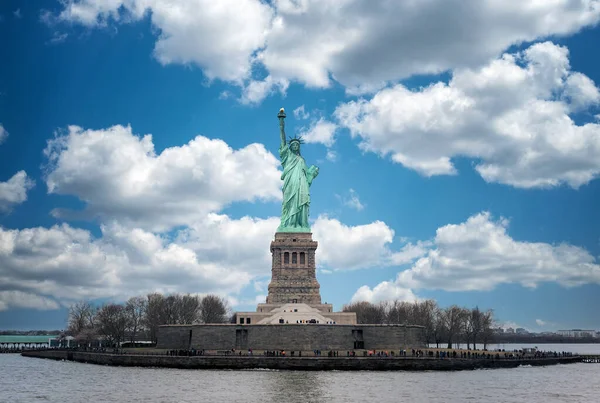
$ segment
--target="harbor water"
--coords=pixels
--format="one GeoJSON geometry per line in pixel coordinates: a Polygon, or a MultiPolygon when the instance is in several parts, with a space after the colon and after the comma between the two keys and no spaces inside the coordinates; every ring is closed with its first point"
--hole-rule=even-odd
{"type": "MultiPolygon", "coordinates": [[[[306,402],[461,402],[467,401],[504,402],[583,402],[600,401],[600,365],[582,363],[541,367],[524,366],[519,368],[448,372],[418,372],[396,371],[381,372],[361,371],[354,372],[334,371],[284,371],[262,370],[233,371],[223,370],[186,370],[155,368],[112,367],[23,357],[17,354],[0,354],[0,402],[236,402],[285,403],[306,402]]],[[[599,345],[562,345],[560,350],[591,354],[600,349],[599,345]]],[[[551,350],[549,345],[541,345],[540,349],[551,350]]]]}

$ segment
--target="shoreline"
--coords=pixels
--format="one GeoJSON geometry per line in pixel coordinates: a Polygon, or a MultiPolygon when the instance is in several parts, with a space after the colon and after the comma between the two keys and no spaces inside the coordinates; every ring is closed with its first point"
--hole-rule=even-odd
{"type": "Polygon", "coordinates": [[[257,355],[253,356],[180,356],[158,355],[119,354],[58,350],[31,350],[20,353],[25,357],[70,361],[100,365],[138,367],[193,369],[224,369],[233,370],[256,369],[295,370],[310,370],[321,371],[332,370],[355,371],[359,370],[382,371],[450,371],[471,370],[489,368],[514,368],[525,365],[538,366],[578,363],[583,362],[583,356],[536,358],[531,357],[498,359],[478,358],[441,358],[419,357],[294,357],[278,357],[257,355]]]}

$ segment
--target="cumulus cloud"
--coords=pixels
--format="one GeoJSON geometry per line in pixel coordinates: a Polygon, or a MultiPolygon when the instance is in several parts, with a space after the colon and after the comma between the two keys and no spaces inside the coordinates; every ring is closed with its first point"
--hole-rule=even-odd
{"type": "Polygon", "coordinates": [[[242,94],[240,101],[243,104],[257,104],[263,101],[268,96],[275,92],[279,92],[284,96],[289,85],[289,81],[282,79],[275,80],[270,75],[262,80],[251,80],[244,84],[242,94]]]}
{"type": "Polygon", "coordinates": [[[547,325],[547,322],[541,319],[536,319],[535,321],[538,326],[543,327],[547,325]]]}
{"type": "MultiPolygon", "coordinates": [[[[154,149],[151,135],[137,136],[132,133],[131,127],[115,126],[102,130],[85,130],[76,126],[70,126],[67,133],[49,141],[45,153],[48,159],[46,182],[49,193],[74,195],[86,203],[86,213],[106,219],[114,219],[147,229],[164,230],[204,218],[208,213],[218,211],[230,203],[238,201],[276,200],[281,199],[279,161],[260,144],[251,144],[239,150],[234,150],[221,140],[213,140],[199,136],[182,146],[168,148],[157,154],[154,149]]],[[[72,217],[72,212],[55,209],[54,214],[59,217],[72,217]]]]}
{"type": "Polygon", "coordinates": [[[333,162],[337,161],[338,155],[336,151],[329,149],[328,148],[326,155],[326,159],[329,161],[333,162]]]}
{"type": "Polygon", "coordinates": [[[111,22],[120,23],[138,21],[148,15],[158,32],[158,36],[154,50],[155,56],[161,64],[194,64],[202,68],[206,76],[210,79],[217,78],[234,82],[241,82],[249,77],[253,53],[264,45],[267,32],[273,16],[273,9],[261,0],[172,0],[167,2],[159,0],[66,0],[62,11],[59,16],[59,20],[78,23],[90,27],[103,26],[111,22]]]}
{"type": "Polygon", "coordinates": [[[557,186],[565,183],[575,188],[587,183],[600,174],[600,125],[596,123],[577,125],[569,116],[569,112],[596,105],[600,99],[599,91],[588,77],[570,70],[567,49],[549,42],[535,44],[520,53],[505,55],[480,68],[456,70],[449,83],[439,82],[418,90],[410,90],[401,85],[379,91],[370,101],[363,99],[346,103],[337,108],[335,114],[341,125],[349,129],[352,135],[360,138],[362,149],[392,156],[392,160],[427,176],[457,173],[451,158],[464,156],[479,160],[475,168],[486,181],[503,183],[522,188],[557,186]]]}
{"type": "Polygon", "coordinates": [[[300,132],[300,134],[307,143],[319,143],[323,144],[328,147],[332,146],[335,140],[335,134],[338,127],[335,123],[328,121],[321,117],[317,120],[315,120],[311,123],[309,127],[303,128],[300,132]]]}
{"type": "Polygon", "coordinates": [[[296,119],[303,120],[307,119],[310,117],[310,113],[305,110],[305,106],[303,105],[300,106],[293,110],[293,114],[296,119]]]}
{"type": "Polygon", "coordinates": [[[313,236],[321,245],[318,250],[318,264],[337,270],[346,270],[406,264],[426,254],[428,243],[407,243],[397,251],[390,248],[394,237],[394,231],[381,221],[376,221],[369,224],[353,226],[348,226],[335,219],[320,215],[312,226],[313,236]]]}
{"type": "MultiPolygon", "coordinates": [[[[84,214],[100,217],[101,236],[95,236],[87,230],[64,224],[47,228],[41,227],[17,229],[0,228],[0,291],[6,292],[2,301],[3,307],[18,306],[15,296],[38,295],[37,305],[52,307],[50,300],[65,304],[78,299],[110,298],[118,300],[152,291],[205,293],[214,292],[233,298],[244,288],[253,285],[262,289],[269,276],[271,259],[269,245],[280,220],[276,217],[266,218],[245,217],[234,219],[219,212],[228,204],[243,201],[281,199],[278,160],[261,145],[253,144],[239,150],[233,150],[224,142],[199,136],[182,146],[168,148],[159,153],[155,152],[151,135],[135,136],[130,127],[116,126],[103,130],[86,130],[73,125],[50,141],[45,151],[48,161],[44,171],[48,192],[75,196],[86,203],[84,214]]],[[[322,241],[318,257],[320,266],[332,270],[367,268],[411,262],[425,253],[425,245],[406,244],[395,252],[392,248],[394,232],[382,222],[352,227],[326,217],[318,217],[313,226],[316,239],[322,241]]],[[[53,213],[58,216],[74,215],[72,211],[58,210],[53,213]]]]}
{"type": "Polygon", "coordinates": [[[344,196],[336,195],[342,203],[345,206],[349,207],[358,211],[362,211],[364,209],[365,205],[361,202],[358,194],[354,189],[350,189],[348,193],[348,196],[344,196]]]}
{"type": "MultiPolygon", "coordinates": [[[[39,227],[16,230],[0,229],[0,290],[14,291],[49,296],[66,301],[84,298],[121,298],[151,291],[172,292],[237,292],[250,281],[250,273],[239,270],[245,263],[250,269],[253,261],[240,261],[235,266],[223,265],[185,243],[178,243],[138,228],[126,228],[116,224],[102,226],[102,237],[94,238],[87,230],[79,229],[64,224],[46,228],[39,227]]],[[[213,236],[222,238],[227,236],[217,231],[213,236]]],[[[230,260],[235,263],[235,259],[231,255],[230,260]]]]}
{"type": "MultiPolygon", "coordinates": [[[[30,178],[25,171],[21,170],[12,176],[8,181],[0,182],[0,213],[7,213],[11,211],[13,207],[26,201],[27,199],[27,192],[33,188],[36,182],[30,178]]],[[[1,123],[0,125],[0,144],[2,144],[9,134],[5,129],[1,123]]]]}
{"type": "Polygon", "coordinates": [[[21,308],[43,310],[50,310],[59,309],[60,305],[55,300],[34,294],[18,291],[0,291],[0,311],[16,308],[21,308]]]}
{"type": "Polygon", "coordinates": [[[401,301],[414,302],[418,299],[411,290],[400,286],[394,282],[384,281],[379,284],[372,289],[367,286],[362,286],[356,291],[351,300],[352,302],[365,301],[373,303],[384,301],[390,301],[397,300],[401,301]]]}
{"type": "MultiPolygon", "coordinates": [[[[394,282],[380,287],[384,289],[392,287],[414,290],[425,289],[437,289],[449,291],[483,291],[490,290],[501,284],[515,283],[532,289],[545,282],[553,282],[569,287],[592,283],[600,284],[600,266],[594,257],[587,251],[579,247],[567,244],[552,245],[547,243],[516,241],[507,234],[508,220],[504,219],[494,220],[489,213],[483,212],[467,219],[464,223],[447,225],[438,229],[432,246],[423,257],[419,258],[410,269],[400,272],[394,282]]],[[[364,286],[358,296],[374,294],[377,299],[377,286],[372,289],[364,286]]]]}
{"type": "Polygon", "coordinates": [[[0,144],[1,144],[5,141],[9,134],[5,129],[3,125],[0,122],[0,144]]]}
{"type": "Polygon", "coordinates": [[[552,35],[567,35],[577,32],[583,27],[596,24],[600,17],[599,1],[577,0],[573,1],[531,2],[519,0],[500,1],[460,0],[436,0],[420,2],[375,2],[368,0],[350,0],[341,2],[337,0],[279,0],[275,2],[277,14],[267,38],[267,45],[259,57],[272,75],[300,81],[311,87],[328,87],[332,77],[355,93],[371,92],[385,83],[418,74],[437,73],[458,68],[473,68],[487,62],[510,46],[552,35]]]}
{"type": "Polygon", "coordinates": [[[274,91],[273,83],[298,81],[310,87],[329,87],[332,78],[346,87],[348,94],[354,95],[374,92],[391,82],[417,74],[437,73],[458,68],[473,68],[489,61],[510,46],[554,35],[569,35],[597,23],[600,17],[600,7],[597,0],[578,0],[529,3],[519,0],[496,1],[464,0],[435,0],[424,2],[380,2],[374,5],[371,0],[278,0],[271,2],[256,0],[172,0],[168,2],[156,0],[66,0],[60,15],[43,19],[74,22],[89,27],[104,26],[110,23],[126,23],[148,17],[158,32],[154,53],[161,63],[195,64],[201,67],[209,79],[218,78],[239,84],[250,80],[242,100],[249,103],[256,102],[274,91]],[[271,80],[254,81],[251,73],[253,65],[264,67],[271,80]]]}
{"type": "Polygon", "coordinates": [[[15,206],[22,203],[27,200],[27,192],[34,187],[34,181],[29,177],[25,171],[21,170],[15,174],[6,182],[0,182],[0,212],[9,212],[15,206]]]}
{"type": "MultiPolygon", "coordinates": [[[[209,214],[203,219],[195,222],[169,236],[113,222],[101,225],[101,237],[95,237],[87,230],[75,228],[67,224],[57,225],[50,228],[0,229],[0,300],[7,306],[18,306],[14,299],[2,298],[2,291],[13,293],[5,295],[37,295],[41,309],[53,309],[50,302],[43,305],[40,301],[58,301],[65,304],[80,299],[110,298],[122,301],[130,296],[155,291],[163,292],[218,293],[235,299],[241,289],[253,284],[255,289],[263,290],[270,273],[271,259],[269,245],[279,222],[278,218],[261,219],[249,217],[234,219],[222,214],[209,214]]],[[[315,238],[321,242],[318,252],[318,264],[333,268],[353,269],[410,262],[425,252],[415,252],[416,246],[411,245],[394,253],[388,246],[394,233],[381,222],[355,227],[349,227],[329,218],[318,218],[314,226],[315,238]]]]}

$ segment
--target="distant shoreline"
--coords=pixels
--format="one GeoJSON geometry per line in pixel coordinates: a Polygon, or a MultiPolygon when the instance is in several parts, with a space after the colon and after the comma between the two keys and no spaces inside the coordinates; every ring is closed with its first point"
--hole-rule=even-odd
{"type": "Polygon", "coordinates": [[[342,370],[353,371],[358,370],[387,371],[391,370],[422,371],[447,371],[470,370],[485,368],[514,368],[525,365],[538,366],[577,363],[583,361],[581,356],[542,358],[497,359],[476,358],[478,359],[407,357],[295,357],[247,356],[193,356],[141,355],[96,353],[62,350],[23,351],[22,356],[49,359],[71,361],[101,365],[139,367],[195,369],[238,369],[315,370],[342,370]]]}

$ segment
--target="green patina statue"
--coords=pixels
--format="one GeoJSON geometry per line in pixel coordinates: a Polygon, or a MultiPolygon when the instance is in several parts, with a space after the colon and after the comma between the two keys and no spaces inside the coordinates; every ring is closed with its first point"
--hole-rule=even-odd
{"type": "Polygon", "coordinates": [[[281,144],[279,150],[281,163],[283,167],[283,173],[281,178],[284,182],[283,187],[283,197],[281,219],[281,223],[276,232],[311,232],[310,226],[308,221],[310,201],[309,189],[313,180],[319,174],[319,168],[313,165],[308,168],[300,152],[300,147],[303,142],[301,137],[290,138],[287,142],[284,127],[285,112],[282,107],[278,114],[280,128],[281,144]]]}

